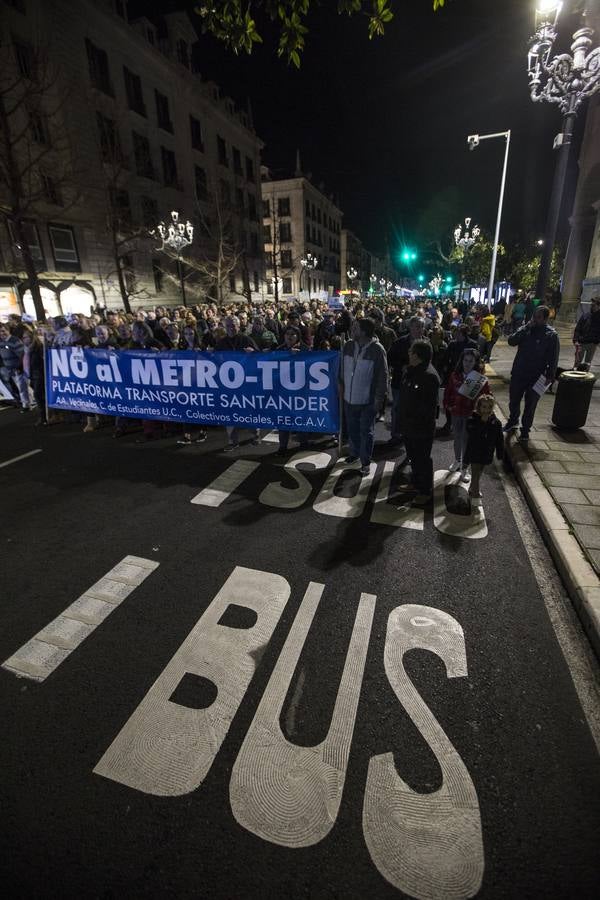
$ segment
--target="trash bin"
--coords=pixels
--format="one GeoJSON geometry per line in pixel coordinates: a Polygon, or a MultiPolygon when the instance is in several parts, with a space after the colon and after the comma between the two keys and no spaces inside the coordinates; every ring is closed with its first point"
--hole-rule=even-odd
{"type": "Polygon", "coordinates": [[[596,376],[589,372],[573,371],[565,371],[560,375],[552,415],[552,421],[556,428],[565,430],[581,428],[585,425],[591,399],[596,376]]]}

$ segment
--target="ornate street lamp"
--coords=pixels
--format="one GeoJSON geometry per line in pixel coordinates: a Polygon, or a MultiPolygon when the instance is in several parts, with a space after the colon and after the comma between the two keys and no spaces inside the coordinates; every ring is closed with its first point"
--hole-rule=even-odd
{"type": "Polygon", "coordinates": [[[346,273],[348,281],[350,285],[350,288],[353,292],[354,288],[354,284],[358,277],[358,272],[355,268],[351,266],[346,273]]]}
{"type": "MultiPolygon", "coordinates": [[[[311,253],[307,251],[304,257],[301,258],[300,285],[300,290],[302,289],[301,285],[303,272],[308,271],[314,271],[318,265],[318,258],[311,253]]],[[[309,303],[311,298],[311,279],[309,275],[308,280],[309,303]]]]}
{"type": "Polygon", "coordinates": [[[162,243],[157,250],[176,254],[183,304],[187,307],[185,288],[183,263],[181,254],[183,249],[191,244],[193,240],[194,227],[188,220],[184,223],[179,221],[179,212],[171,211],[171,223],[165,224],[162,220],[150,234],[154,236],[158,233],[162,243]]]}
{"type": "Polygon", "coordinates": [[[554,149],[558,148],[558,156],[548,214],[545,237],[537,282],[536,295],[544,302],[549,279],[552,255],[555,243],[560,211],[575,120],[581,105],[600,88],[600,47],[592,48],[593,29],[586,24],[592,7],[593,0],[586,0],[580,28],[572,35],[571,54],[560,53],[550,58],[558,34],[557,29],[558,20],[563,4],[558,0],[541,0],[535,16],[536,31],[530,40],[528,58],[528,74],[531,99],[535,102],[544,101],[558,105],[563,117],[562,132],[554,139],[554,149]]]}
{"type": "Polygon", "coordinates": [[[437,296],[439,295],[440,288],[443,283],[443,278],[439,273],[433,277],[428,286],[431,291],[437,296]]]}
{"type": "Polygon", "coordinates": [[[459,295],[459,300],[462,300],[464,280],[464,270],[465,256],[472,248],[480,236],[480,229],[478,225],[474,225],[471,229],[471,217],[465,217],[464,222],[464,227],[459,223],[454,230],[454,239],[456,247],[462,251],[460,261],[460,269],[461,277],[459,295]]]}

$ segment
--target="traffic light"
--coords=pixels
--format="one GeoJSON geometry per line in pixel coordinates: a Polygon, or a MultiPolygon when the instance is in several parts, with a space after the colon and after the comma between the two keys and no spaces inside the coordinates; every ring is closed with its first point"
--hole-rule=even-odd
{"type": "Polygon", "coordinates": [[[415,250],[408,248],[404,248],[401,254],[401,258],[402,262],[407,263],[414,262],[417,258],[417,253],[415,250]]]}
{"type": "Polygon", "coordinates": [[[421,274],[419,276],[418,274],[418,279],[419,283],[423,283],[425,279],[425,276],[421,274]]]}
{"type": "Polygon", "coordinates": [[[445,280],[448,285],[451,285],[453,280],[452,276],[451,275],[447,275],[445,280]]]}

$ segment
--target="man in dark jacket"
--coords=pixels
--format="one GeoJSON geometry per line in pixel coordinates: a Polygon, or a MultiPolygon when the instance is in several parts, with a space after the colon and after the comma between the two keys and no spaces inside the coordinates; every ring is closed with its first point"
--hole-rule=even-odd
{"type": "Polygon", "coordinates": [[[590,312],[581,316],[576,325],[573,337],[573,342],[576,346],[576,366],[584,371],[589,371],[595,353],[600,340],[600,295],[591,299],[590,312]]]}
{"type": "MultiPolygon", "coordinates": [[[[236,316],[227,316],[224,321],[226,336],[217,341],[215,349],[219,351],[227,350],[238,352],[253,352],[257,350],[257,346],[251,337],[240,332],[240,319],[236,316]]],[[[232,452],[239,448],[239,439],[238,429],[234,426],[226,426],[226,430],[228,438],[228,443],[223,452],[232,452]]],[[[253,433],[252,444],[257,446],[260,442],[260,429],[254,429],[253,433]]]]}
{"type": "Polygon", "coordinates": [[[409,350],[414,341],[422,338],[424,333],[424,320],[417,316],[413,316],[409,322],[409,333],[398,338],[392,343],[387,355],[388,365],[391,371],[391,384],[393,401],[392,408],[391,437],[388,443],[390,447],[398,446],[402,441],[402,434],[399,422],[400,406],[400,388],[404,371],[409,363],[409,350]]]}
{"type": "Polygon", "coordinates": [[[538,306],[533,315],[532,321],[521,327],[508,338],[508,345],[518,347],[512,367],[509,396],[509,418],[504,428],[505,434],[517,428],[521,410],[521,399],[526,398],[521,423],[520,442],[527,443],[540,394],[532,388],[540,377],[544,377],[546,384],[551,385],[555,377],[560,349],[559,339],[555,330],[548,325],[549,309],[545,306],[538,306]]]}
{"type": "Polygon", "coordinates": [[[26,378],[23,372],[23,357],[24,349],[22,341],[12,333],[12,328],[5,324],[0,324],[0,377],[8,390],[20,402],[22,412],[30,409],[29,393],[26,378]]]}
{"type": "Polygon", "coordinates": [[[431,453],[435,431],[439,381],[436,375],[430,368],[432,357],[432,347],[428,340],[416,340],[410,348],[408,366],[403,376],[399,391],[400,399],[399,409],[400,427],[405,440],[407,454],[411,467],[413,480],[418,493],[414,501],[416,505],[423,505],[431,499],[433,484],[433,466],[431,453]]]}

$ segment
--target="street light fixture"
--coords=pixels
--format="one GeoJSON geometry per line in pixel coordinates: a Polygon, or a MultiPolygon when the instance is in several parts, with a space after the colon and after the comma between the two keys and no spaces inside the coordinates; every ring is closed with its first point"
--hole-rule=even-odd
{"type": "Polygon", "coordinates": [[[471,229],[471,217],[465,217],[464,222],[464,227],[459,223],[454,230],[454,237],[455,245],[462,251],[460,263],[460,271],[461,277],[459,293],[459,300],[462,300],[464,277],[464,268],[465,256],[473,247],[480,235],[480,229],[478,225],[474,225],[471,229]]]}
{"type": "Polygon", "coordinates": [[[531,99],[535,102],[544,101],[557,104],[563,116],[562,132],[554,139],[554,148],[559,150],[548,213],[544,245],[539,269],[536,294],[544,302],[549,279],[552,255],[555,243],[574,125],[578,111],[582,104],[600,88],[600,47],[591,50],[593,30],[586,22],[592,6],[591,0],[586,1],[580,26],[572,35],[571,54],[560,53],[550,58],[558,34],[557,29],[558,20],[563,4],[557,0],[541,0],[540,7],[536,11],[535,20],[536,30],[530,41],[528,56],[528,74],[531,99]]]}
{"type": "Polygon", "coordinates": [[[171,223],[167,224],[162,220],[150,233],[153,237],[158,232],[162,242],[161,246],[157,250],[165,252],[174,252],[176,256],[183,303],[187,307],[185,288],[183,263],[181,254],[183,249],[191,244],[193,240],[194,227],[188,220],[184,223],[179,221],[179,211],[171,211],[171,223]]]}
{"type": "MultiPolygon", "coordinates": [[[[314,271],[318,265],[318,258],[310,252],[306,251],[305,256],[301,258],[300,287],[301,291],[302,272],[306,271],[314,271]]],[[[308,281],[309,302],[311,298],[311,280],[309,275],[308,281]]]]}
{"type": "Polygon", "coordinates": [[[354,291],[354,284],[358,277],[358,272],[355,267],[350,267],[346,273],[348,281],[350,284],[350,289],[354,291]]]}
{"type": "Polygon", "coordinates": [[[499,237],[507,169],[511,131],[508,131],[483,135],[470,135],[467,139],[470,151],[477,148],[483,140],[498,138],[505,138],[506,144],[498,205],[491,266],[487,297],[487,301],[491,306],[494,285],[499,237]]]}

